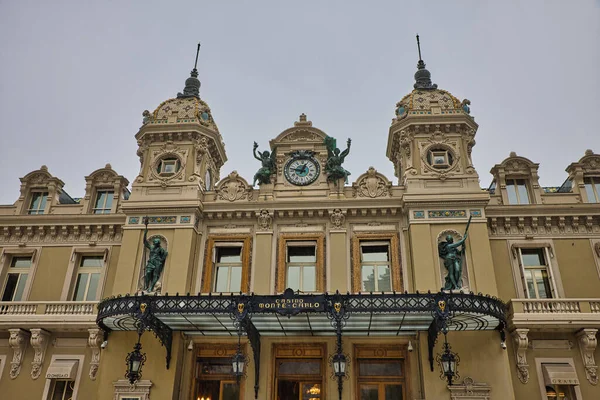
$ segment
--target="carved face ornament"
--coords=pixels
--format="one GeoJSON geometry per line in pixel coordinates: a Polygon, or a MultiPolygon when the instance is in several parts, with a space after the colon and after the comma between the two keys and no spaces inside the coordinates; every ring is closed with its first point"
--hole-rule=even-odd
{"type": "Polygon", "coordinates": [[[447,303],[443,300],[439,300],[441,301],[438,301],[438,306],[440,310],[442,313],[445,312],[446,304],[447,303]]]}
{"type": "Polygon", "coordinates": [[[339,314],[341,310],[341,304],[340,302],[336,302],[335,304],[334,302],[334,308],[335,312],[339,314]]]}
{"type": "Polygon", "coordinates": [[[145,313],[146,307],[147,309],[147,304],[145,303],[141,303],[140,306],[140,310],[142,314],[145,313]]]}
{"type": "Polygon", "coordinates": [[[243,303],[238,303],[237,307],[239,315],[240,314],[242,314],[244,310],[245,306],[243,303]]]}

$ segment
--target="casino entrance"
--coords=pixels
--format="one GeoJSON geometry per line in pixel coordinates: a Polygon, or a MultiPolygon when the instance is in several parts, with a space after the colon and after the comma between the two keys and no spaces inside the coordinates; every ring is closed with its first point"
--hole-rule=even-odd
{"type": "Polygon", "coordinates": [[[495,298],[471,293],[438,293],[300,294],[288,289],[281,295],[256,295],[138,296],[126,296],[104,300],[98,306],[97,322],[105,331],[136,330],[140,335],[151,330],[166,350],[166,367],[170,369],[171,351],[175,331],[195,356],[189,363],[189,400],[247,400],[251,399],[280,400],[323,400],[328,399],[393,400],[409,398],[411,386],[416,386],[425,369],[434,371],[434,348],[439,334],[451,331],[473,331],[496,330],[504,342],[506,321],[504,303],[495,298]],[[412,337],[422,356],[417,366],[408,355],[408,343],[412,337]],[[410,370],[418,375],[411,378],[410,370]]]}

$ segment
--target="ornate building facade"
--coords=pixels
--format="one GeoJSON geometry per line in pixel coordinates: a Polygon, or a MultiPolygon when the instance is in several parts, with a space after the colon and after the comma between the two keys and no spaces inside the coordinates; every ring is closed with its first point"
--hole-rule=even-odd
{"type": "Polygon", "coordinates": [[[341,147],[302,114],[292,126],[272,139],[267,152],[255,144],[255,156],[262,165],[253,180],[221,169],[227,159],[224,140],[207,104],[200,97],[196,68],[182,93],[143,113],[143,123],[136,135],[141,170],[131,183],[108,165],[85,176],[85,197],[74,199],[63,190],[64,183],[44,166],[24,176],[16,203],[0,207],[0,398],[5,399],[223,400],[242,399],[296,400],[339,399],[381,400],[402,399],[599,399],[597,331],[600,326],[600,155],[588,150],[567,168],[568,179],[559,187],[540,187],[537,163],[514,153],[492,168],[493,184],[483,190],[471,158],[478,126],[470,112],[468,99],[462,101],[433,84],[423,61],[419,60],[413,91],[398,102],[388,136],[386,155],[395,168],[397,184],[373,168],[350,177],[343,167],[344,157],[352,157],[351,142],[341,147]]]}

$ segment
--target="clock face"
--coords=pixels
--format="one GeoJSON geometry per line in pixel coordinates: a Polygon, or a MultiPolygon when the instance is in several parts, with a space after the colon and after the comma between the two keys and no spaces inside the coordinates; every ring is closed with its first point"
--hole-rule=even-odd
{"type": "Polygon", "coordinates": [[[317,161],[311,157],[303,157],[299,158],[292,158],[285,164],[284,173],[287,180],[294,185],[303,186],[311,184],[318,178],[320,171],[320,167],[317,161]]]}

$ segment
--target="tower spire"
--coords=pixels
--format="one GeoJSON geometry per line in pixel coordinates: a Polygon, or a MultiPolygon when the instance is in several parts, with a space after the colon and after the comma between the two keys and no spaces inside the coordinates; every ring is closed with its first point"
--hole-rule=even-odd
{"type": "Polygon", "coordinates": [[[416,36],[417,44],[418,48],[419,60],[417,64],[417,71],[414,76],[415,80],[414,89],[437,89],[437,84],[433,84],[431,80],[431,73],[426,69],[426,65],[422,59],[421,53],[420,40],[418,33],[416,36]]]}
{"type": "Polygon", "coordinates": [[[198,42],[196,56],[194,67],[190,74],[190,78],[186,79],[184,88],[183,93],[178,93],[177,98],[195,97],[199,98],[199,91],[201,83],[198,79],[197,63],[201,44],[198,42]]]}

